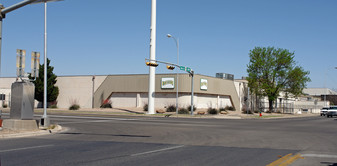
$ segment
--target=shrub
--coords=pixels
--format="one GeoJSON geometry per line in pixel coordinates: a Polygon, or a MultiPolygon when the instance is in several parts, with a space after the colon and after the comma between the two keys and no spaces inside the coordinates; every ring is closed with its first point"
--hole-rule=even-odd
{"type": "Polygon", "coordinates": [[[226,108],[221,107],[219,110],[219,112],[224,111],[226,111],[226,108]]]}
{"type": "Polygon", "coordinates": [[[69,110],[78,110],[80,107],[78,103],[78,100],[76,99],[72,99],[71,98],[70,103],[71,107],[70,105],[69,110]]]}
{"type": "Polygon", "coordinates": [[[218,114],[218,110],[214,108],[208,108],[207,112],[209,113],[207,114],[214,114],[212,115],[217,114],[218,114]]]}
{"type": "Polygon", "coordinates": [[[178,114],[189,114],[189,113],[188,109],[184,108],[180,108],[178,111],[178,114]]]}
{"type": "Polygon", "coordinates": [[[231,106],[226,106],[225,109],[231,111],[235,111],[235,108],[231,106]]]}
{"type": "MultiPolygon", "coordinates": [[[[252,111],[251,112],[249,109],[248,114],[253,114],[252,111]]],[[[247,114],[247,111],[242,111],[243,114],[247,114]]]]}
{"type": "Polygon", "coordinates": [[[74,104],[70,106],[69,109],[70,110],[77,110],[81,107],[77,104],[74,104]]]}
{"type": "Polygon", "coordinates": [[[7,104],[3,104],[3,108],[7,108],[9,106],[7,104]]]}
{"type": "Polygon", "coordinates": [[[254,113],[259,113],[259,111],[258,110],[254,110],[254,113]]]}
{"type": "MultiPolygon", "coordinates": [[[[193,111],[196,111],[197,109],[197,107],[193,105],[193,111]]],[[[191,106],[192,105],[188,106],[187,110],[190,111],[191,111],[191,106]]]]}
{"type": "Polygon", "coordinates": [[[101,106],[100,108],[112,108],[112,104],[110,100],[111,99],[108,99],[104,100],[104,101],[101,106]]]}
{"type": "Polygon", "coordinates": [[[56,104],[52,104],[54,105],[50,105],[49,108],[58,108],[56,104]]]}
{"type": "Polygon", "coordinates": [[[102,104],[100,108],[112,108],[112,107],[111,103],[106,103],[102,104]]]}
{"type": "Polygon", "coordinates": [[[223,114],[227,114],[229,112],[224,108],[223,107],[219,109],[219,113],[223,114]]]}
{"type": "Polygon", "coordinates": [[[148,110],[148,104],[145,104],[143,107],[143,111],[147,112],[148,110]]]}
{"type": "Polygon", "coordinates": [[[242,108],[242,114],[252,114],[254,113],[250,110],[246,111],[248,110],[246,108],[242,108]]]}
{"type": "Polygon", "coordinates": [[[176,107],[174,105],[170,105],[166,108],[166,112],[176,112],[176,107]]]}

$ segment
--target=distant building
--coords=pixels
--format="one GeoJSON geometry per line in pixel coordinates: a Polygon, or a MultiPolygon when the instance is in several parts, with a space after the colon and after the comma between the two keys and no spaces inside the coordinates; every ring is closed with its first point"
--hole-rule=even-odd
{"type": "MultiPolygon", "coordinates": [[[[321,108],[330,104],[328,99],[329,95],[326,95],[327,98],[326,103],[323,99],[324,94],[332,94],[329,96],[337,96],[335,95],[331,95],[337,93],[329,89],[319,88],[308,88],[303,90],[304,95],[295,98],[292,94],[288,94],[281,92],[278,97],[274,102],[273,108],[274,108],[273,112],[288,113],[294,114],[301,113],[319,113],[321,108]]],[[[257,112],[259,111],[264,112],[269,112],[269,102],[267,97],[260,97],[253,94],[246,94],[241,97],[249,96],[247,100],[247,98],[242,101],[242,108],[257,112]]],[[[243,89],[243,92],[247,93],[248,90],[243,89]]],[[[238,82],[241,80],[236,80],[234,81],[238,82]]],[[[245,80],[244,77],[241,82],[245,80]]],[[[337,103],[337,99],[336,101],[335,103],[337,103]]]]}
{"type": "Polygon", "coordinates": [[[327,88],[305,88],[307,89],[303,89],[303,93],[308,95],[310,96],[314,96],[329,95],[337,95],[337,92],[327,88]]]}
{"type": "Polygon", "coordinates": [[[335,105],[337,105],[337,92],[333,90],[326,88],[308,88],[303,90],[303,93],[307,95],[308,96],[306,96],[308,100],[317,99],[321,101],[324,101],[324,106],[335,105]]]}
{"type": "MultiPolygon", "coordinates": [[[[67,109],[73,104],[79,104],[81,108],[100,108],[104,102],[109,101],[114,108],[140,107],[141,108],[148,103],[148,74],[132,74],[130,75],[100,75],[94,76],[90,75],[78,76],[58,76],[56,86],[59,86],[59,95],[57,99],[57,107],[67,109]]],[[[227,106],[233,107],[239,112],[248,110],[268,112],[268,99],[265,97],[259,98],[253,94],[249,94],[248,87],[248,82],[245,78],[233,80],[234,75],[223,73],[217,73],[215,77],[208,76],[197,74],[194,75],[194,105],[198,108],[223,108],[227,106]]],[[[331,104],[337,104],[337,92],[326,88],[308,88],[303,90],[305,95],[295,98],[282,92],[274,104],[275,112],[292,113],[304,112],[317,113],[323,106],[331,104]]],[[[161,109],[176,103],[176,74],[156,74],[155,85],[155,109],[161,109]]],[[[186,107],[190,106],[191,100],[191,77],[187,74],[179,74],[179,107],[186,107]]],[[[0,108],[5,105],[10,106],[11,102],[11,84],[17,80],[13,77],[2,77],[0,80],[0,108]]],[[[35,107],[42,107],[41,103],[36,102],[35,107]]]]}
{"type": "MultiPolygon", "coordinates": [[[[133,75],[110,75],[88,76],[58,76],[56,86],[59,86],[59,95],[57,99],[57,108],[68,108],[73,104],[79,104],[81,108],[98,108],[102,105],[104,101],[109,101],[113,107],[117,108],[128,107],[143,107],[148,101],[148,74],[137,74],[133,75]]],[[[228,106],[234,107],[237,110],[241,110],[242,105],[240,103],[239,94],[237,84],[233,80],[221,79],[213,77],[196,74],[194,76],[194,105],[198,108],[220,108],[228,106]]],[[[176,99],[176,74],[156,74],[155,87],[155,105],[156,109],[164,108],[170,105],[175,105],[176,99]]],[[[191,77],[187,74],[179,74],[179,107],[188,107],[191,102],[191,77]]],[[[11,84],[16,81],[16,78],[0,78],[0,94],[4,94],[5,98],[2,102],[10,106],[11,84]]],[[[36,106],[40,106],[37,102],[36,106]]],[[[2,104],[0,101],[0,107],[2,104]]]]}

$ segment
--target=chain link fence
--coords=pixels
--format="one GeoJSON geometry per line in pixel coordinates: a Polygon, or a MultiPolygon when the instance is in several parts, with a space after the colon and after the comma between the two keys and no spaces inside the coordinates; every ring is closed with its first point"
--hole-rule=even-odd
{"type": "MultiPolygon", "coordinates": [[[[289,103],[285,102],[287,103],[274,103],[273,110],[272,112],[278,113],[282,113],[293,114],[295,109],[294,103],[289,103]]],[[[258,111],[264,112],[268,112],[269,110],[269,102],[260,101],[255,104],[250,105],[252,106],[252,110],[254,110],[254,112],[260,112],[258,111]]]]}
{"type": "MultiPolygon", "coordinates": [[[[303,102],[285,101],[281,103],[274,103],[272,112],[274,113],[278,113],[293,114],[301,112],[302,113],[319,113],[320,109],[324,106],[320,105],[314,104],[307,103],[309,104],[303,104],[303,102]]],[[[253,110],[255,112],[260,112],[258,111],[265,112],[269,112],[269,102],[261,101],[257,102],[256,103],[256,104],[251,103],[251,110],[253,110]]]]}

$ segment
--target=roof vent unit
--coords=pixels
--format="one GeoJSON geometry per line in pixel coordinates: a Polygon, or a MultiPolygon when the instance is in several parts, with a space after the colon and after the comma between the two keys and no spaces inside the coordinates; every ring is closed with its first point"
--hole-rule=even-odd
{"type": "Polygon", "coordinates": [[[226,79],[229,80],[234,80],[234,75],[233,74],[221,73],[216,73],[216,78],[226,79]]]}

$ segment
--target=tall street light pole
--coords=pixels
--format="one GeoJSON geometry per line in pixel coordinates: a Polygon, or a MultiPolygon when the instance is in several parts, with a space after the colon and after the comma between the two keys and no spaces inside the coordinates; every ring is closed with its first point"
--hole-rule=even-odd
{"type": "MultiPolygon", "coordinates": [[[[155,55],[156,51],[156,0],[152,0],[151,15],[151,27],[150,46],[150,62],[155,62],[156,54],[155,55]]],[[[149,83],[148,102],[148,114],[155,114],[154,107],[155,88],[155,67],[153,66],[149,66],[149,83]]]]}
{"type": "MultiPolygon", "coordinates": [[[[167,34],[168,39],[169,38],[173,38],[176,44],[177,50],[177,64],[179,67],[179,38],[177,39],[173,36],[171,34],[167,34]]],[[[176,83],[177,86],[176,91],[176,114],[178,114],[178,97],[179,99],[178,92],[178,88],[179,90],[178,85],[179,85],[178,82],[179,78],[178,80],[179,73],[179,69],[178,68],[176,75],[177,80],[176,83]]]]}
{"type": "Polygon", "coordinates": [[[33,4],[38,3],[44,3],[44,95],[43,104],[44,112],[42,117],[43,125],[44,127],[48,127],[50,122],[48,117],[47,114],[47,65],[48,67],[47,60],[47,2],[52,2],[59,1],[61,0],[38,0],[33,4]]]}
{"type": "Polygon", "coordinates": [[[47,60],[47,3],[45,0],[44,5],[44,103],[44,113],[42,117],[44,120],[44,127],[48,127],[49,125],[49,120],[47,116],[47,65],[48,67],[47,60]]]}

